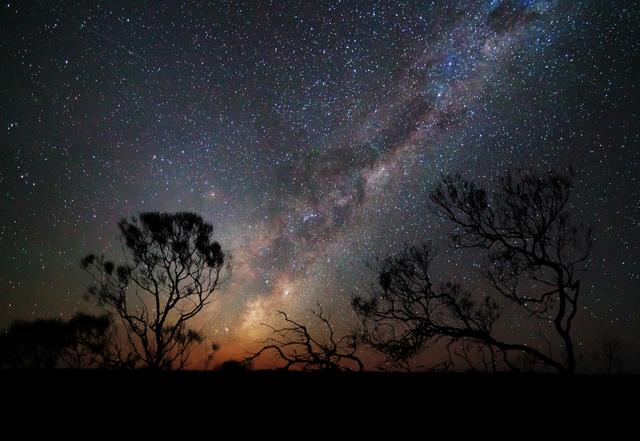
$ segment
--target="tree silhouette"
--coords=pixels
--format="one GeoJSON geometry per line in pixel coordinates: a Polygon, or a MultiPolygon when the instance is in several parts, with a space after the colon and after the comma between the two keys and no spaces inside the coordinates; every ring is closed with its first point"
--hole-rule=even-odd
{"type": "Polygon", "coordinates": [[[591,230],[572,219],[568,207],[573,175],[550,172],[542,175],[521,171],[515,177],[510,174],[501,179],[497,190],[490,192],[458,176],[446,176],[429,197],[435,206],[456,228],[451,238],[458,247],[483,250],[486,256],[483,274],[492,290],[475,296],[457,283],[445,282],[434,286],[428,272],[434,255],[430,245],[411,246],[398,255],[387,258],[380,264],[378,283],[369,299],[355,297],[353,305],[363,324],[362,339],[383,353],[390,362],[405,362],[427,347],[439,342],[445,343],[449,352],[454,345],[476,344],[494,367],[500,360],[512,369],[519,370],[514,360],[515,356],[568,373],[575,372],[576,358],[571,333],[573,321],[578,310],[580,283],[576,273],[583,269],[591,248],[591,230]],[[508,314],[513,317],[519,314],[537,321],[541,340],[536,344],[511,342],[499,337],[494,328],[499,318],[508,314]],[[554,356],[552,343],[544,332],[549,324],[564,356],[554,356]]]}
{"type": "Polygon", "coordinates": [[[0,366],[11,368],[45,368],[64,367],[81,368],[114,366],[109,350],[109,333],[111,322],[108,316],[96,316],[78,313],[68,321],[57,319],[39,319],[32,321],[16,321],[0,337],[0,366]]]}
{"type": "Polygon", "coordinates": [[[88,296],[121,319],[131,355],[137,364],[150,369],[181,369],[187,364],[192,346],[202,341],[202,336],[196,331],[187,327],[188,322],[216,298],[216,292],[230,274],[230,266],[219,243],[213,240],[213,226],[195,214],[186,212],[172,213],[147,212],[133,218],[120,220],[119,227],[125,257],[123,262],[116,264],[102,256],[91,254],[82,259],[81,265],[94,281],[88,288],[88,296]]]}
{"type": "Polygon", "coordinates": [[[362,371],[364,367],[360,359],[356,356],[357,346],[357,339],[351,335],[347,335],[337,338],[329,317],[325,316],[324,312],[321,306],[317,303],[317,310],[311,310],[312,315],[316,317],[323,329],[314,336],[308,327],[293,320],[284,311],[277,311],[286,324],[280,328],[275,328],[269,325],[265,325],[272,329],[272,335],[263,342],[264,346],[257,352],[248,357],[247,361],[253,361],[267,351],[272,351],[284,364],[285,369],[300,367],[304,370],[348,371],[353,370],[362,371]]]}

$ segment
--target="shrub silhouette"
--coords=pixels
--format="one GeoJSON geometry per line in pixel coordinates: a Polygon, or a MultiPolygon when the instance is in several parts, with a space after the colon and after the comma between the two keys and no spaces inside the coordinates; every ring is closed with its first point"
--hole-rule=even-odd
{"type": "Polygon", "coordinates": [[[109,336],[111,321],[108,316],[96,316],[78,313],[68,321],[57,319],[39,319],[32,321],[15,321],[0,337],[0,366],[10,368],[41,368],[48,369],[56,367],[86,368],[91,367],[103,367],[108,365],[109,356],[109,336]]]}
{"type": "Polygon", "coordinates": [[[219,365],[216,369],[218,371],[231,374],[235,374],[250,371],[251,369],[251,362],[246,360],[227,360],[219,365]]]}

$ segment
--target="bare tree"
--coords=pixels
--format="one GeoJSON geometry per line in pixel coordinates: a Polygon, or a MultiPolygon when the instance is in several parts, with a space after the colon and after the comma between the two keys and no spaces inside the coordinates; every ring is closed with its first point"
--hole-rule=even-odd
{"type": "Polygon", "coordinates": [[[410,247],[400,254],[384,260],[379,268],[379,281],[369,299],[355,298],[352,304],[363,322],[363,337],[367,343],[384,353],[390,362],[399,362],[409,359],[430,345],[441,342],[449,349],[465,342],[483,346],[494,367],[497,358],[514,370],[518,370],[513,354],[569,374],[576,370],[576,358],[571,333],[573,321],[578,310],[580,282],[576,274],[583,269],[591,248],[591,230],[572,219],[568,207],[573,175],[551,172],[541,175],[521,171],[515,178],[509,174],[501,180],[497,190],[490,193],[457,175],[445,177],[429,198],[437,208],[456,228],[452,238],[457,247],[483,250],[487,254],[483,274],[493,290],[474,295],[457,284],[448,282],[434,286],[428,273],[434,253],[429,245],[410,247]],[[510,342],[498,337],[494,325],[509,307],[509,317],[519,313],[541,324],[538,344],[510,342]],[[552,343],[545,332],[546,324],[551,324],[551,333],[558,339],[563,356],[554,355],[552,343]]]}
{"type": "Polygon", "coordinates": [[[187,327],[188,322],[216,298],[215,294],[230,274],[230,267],[219,243],[213,240],[213,227],[196,214],[184,212],[172,213],[148,212],[136,217],[121,220],[119,226],[125,260],[117,265],[103,256],[89,255],[80,262],[93,281],[88,290],[88,296],[121,319],[131,355],[137,360],[136,364],[152,369],[178,369],[186,366],[193,344],[202,342],[202,336],[196,331],[187,327]]]}
{"type": "Polygon", "coordinates": [[[353,370],[362,371],[364,367],[360,359],[356,356],[357,346],[357,339],[351,335],[346,335],[339,338],[335,336],[334,329],[330,321],[330,317],[325,316],[323,309],[318,303],[317,310],[311,310],[312,315],[317,319],[321,328],[317,334],[313,335],[308,327],[293,320],[283,311],[277,311],[286,324],[279,329],[266,324],[272,331],[271,336],[263,342],[264,346],[257,352],[248,357],[246,361],[253,361],[264,353],[270,351],[274,352],[279,360],[284,362],[284,369],[300,367],[304,370],[315,370],[348,371],[353,370]]]}

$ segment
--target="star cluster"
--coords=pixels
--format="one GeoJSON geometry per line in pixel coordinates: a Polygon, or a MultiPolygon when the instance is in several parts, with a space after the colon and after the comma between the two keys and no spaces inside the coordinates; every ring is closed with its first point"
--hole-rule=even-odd
{"type": "Polygon", "coordinates": [[[216,238],[233,254],[234,274],[219,303],[199,319],[212,338],[221,342],[227,356],[237,355],[265,332],[260,323],[270,321],[276,308],[303,318],[317,301],[330,310],[338,326],[346,330],[354,322],[348,299],[366,291],[374,276],[365,263],[399,250],[405,242],[432,240],[439,249],[438,273],[475,283],[479,262],[446,246],[448,226],[428,208],[427,194],[443,173],[458,172],[488,184],[507,170],[528,167],[542,170],[572,166],[579,171],[573,210],[596,230],[596,247],[586,281],[579,342],[587,341],[601,331],[624,335],[630,345],[639,344],[640,234],[640,162],[638,114],[640,66],[639,11],[628,2],[546,0],[427,1],[211,2],[138,2],[100,1],[4,2],[1,13],[0,124],[1,133],[0,310],[3,325],[18,317],[66,315],[88,307],[82,296],[86,281],[77,265],[82,254],[99,249],[117,256],[116,227],[119,218],[147,210],[195,210],[216,226],[216,238]]]}

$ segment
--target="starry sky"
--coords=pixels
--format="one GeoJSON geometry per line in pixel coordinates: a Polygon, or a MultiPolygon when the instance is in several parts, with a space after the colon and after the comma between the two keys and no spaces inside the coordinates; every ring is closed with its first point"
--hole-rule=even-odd
{"type": "MultiPolygon", "coordinates": [[[[640,368],[640,288],[640,12],[633,1],[565,0],[390,1],[4,1],[0,14],[0,326],[18,318],[70,316],[79,310],[93,310],[82,296],[88,280],[77,264],[83,255],[98,250],[117,258],[117,221],[122,217],[148,210],[195,211],[214,224],[216,237],[233,256],[233,276],[218,302],[197,319],[202,331],[222,345],[221,358],[239,356],[264,334],[263,322],[273,322],[275,309],[285,309],[303,322],[317,301],[330,311],[338,329],[349,329],[355,321],[348,302],[353,295],[366,293],[375,276],[365,264],[401,249],[403,243],[430,240],[440,249],[434,270],[438,275],[477,285],[480,260],[447,247],[448,226],[430,210],[426,197],[443,173],[457,172],[488,185],[506,171],[522,167],[544,170],[573,166],[578,171],[572,210],[594,229],[596,241],[591,265],[583,277],[583,303],[575,333],[579,349],[603,334],[621,336],[628,351],[625,365],[640,368]]],[[[507,332],[524,333],[517,322],[505,322],[507,332]]]]}

